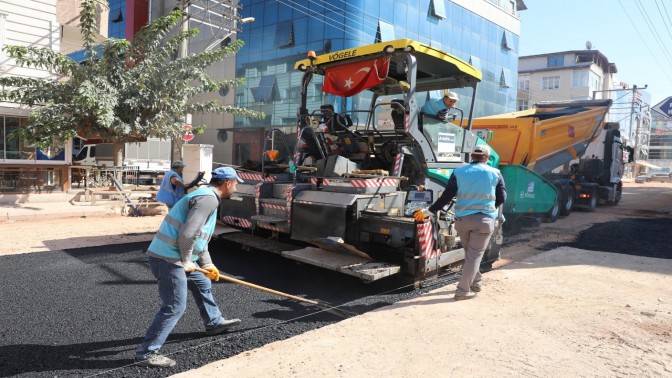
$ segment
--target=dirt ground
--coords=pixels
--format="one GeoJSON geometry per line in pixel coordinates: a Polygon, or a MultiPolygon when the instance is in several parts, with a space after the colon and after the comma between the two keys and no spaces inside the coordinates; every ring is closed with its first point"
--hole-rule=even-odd
{"type": "MultiPolygon", "coordinates": [[[[484,289],[475,300],[456,302],[452,299],[455,285],[448,285],[422,296],[371,312],[178,375],[182,377],[259,376],[308,377],[457,376],[585,376],[614,377],[627,376],[650,377],[672,376],[672,227],[668,227],[672,214],[672,183],[628,183],[620,205],[612,207],[601,206],[594,213],[576,212],[557,222],[524,229],[520,235],[507,236],[500,261],[495,264],[495,270],[484,275],[484,289]],[[668,232],[659,232],[645,224],[664,225],[668,232]],[[596,246],[590,250],[575,248],[591,241],[596,246]]],[[[3,236],[0,254],[43,251],[148,240],[161,222],[162,216],[137,218],[117,217],[55,220],[0,223],[0,232],[3,236]]]]}

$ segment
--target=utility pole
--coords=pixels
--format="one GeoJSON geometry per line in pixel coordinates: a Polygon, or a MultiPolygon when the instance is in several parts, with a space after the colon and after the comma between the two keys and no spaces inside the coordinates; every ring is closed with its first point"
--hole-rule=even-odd
{"type": "MultiPolygon", "coordinates": [[[[639,131],[641,120],[641,114],[638,114],[637,119],[637,126],[633,135],[633,119],[635,112],[635,106],[637,102],[637,85],[633,85],[632,90],[632,96],[630,117],[629,130],[629,135],[634,139],[633,152],[633,161],[632,174],[634,178],[637,174],[637,161],[639,158],[639,149],[640,145],[639,141],[640,137],[639,135],[639,131]]],[[[641,102],[637,105],[639,105],[639,110],[641,110],[641,102]]],[[[646,84],[643,89],[648,88],[648,84],[646,84]]]]}

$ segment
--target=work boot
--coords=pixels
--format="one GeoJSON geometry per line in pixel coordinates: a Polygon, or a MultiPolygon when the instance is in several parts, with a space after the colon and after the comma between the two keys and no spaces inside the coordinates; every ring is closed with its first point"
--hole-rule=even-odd
{"type": "Polygon", "coordinates": [[[239,319],[229,319],[231,320],[226,320],[222,323],[217,325],[212,328],[208,329],[205,330],[206,335],[211,336],[220,334],[226,331],[232,327],[240,323],[242,321],[239,319]]]}
{"type": "Polygon", "coordinates": [[[470,291],[464,294],[455,294],[454,298],[456,301],[463,300],[472,299],[476,297],[477,295],[477,293],[472,291],[470,291]]]}
{"type": "Polygon", "coordinates": [[[176,365],[176,361],[173,360],[154,351],[147,359],[139,359],[136,357],[135,361],[137,365],[141,366],[154,367],[172,367],[176,365]]]}

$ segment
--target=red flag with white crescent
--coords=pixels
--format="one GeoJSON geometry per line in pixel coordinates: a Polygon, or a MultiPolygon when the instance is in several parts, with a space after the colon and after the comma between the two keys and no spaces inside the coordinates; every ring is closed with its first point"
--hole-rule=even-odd
{"type": "Polygon", "coordinates": [[[363,61],[334,67],[327,68],[325,73],[322,91],[343,97],[349,97],[380,84],[387,76],[389,68],[389,58],[374,59],[376,60],[363,61]]]}

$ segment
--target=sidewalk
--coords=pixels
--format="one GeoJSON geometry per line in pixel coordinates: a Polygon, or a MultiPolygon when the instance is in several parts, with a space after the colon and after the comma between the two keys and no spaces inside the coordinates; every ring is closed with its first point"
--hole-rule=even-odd
{"type": "MultiPolygon", "coordinates": [[[[94,217],[117,216],[125,215],[131,210],[126,204],[121,201],[99,201],[95,205],[90,202],[64,201],[36,202],[14,203],[0,203],[0,222],[6,222],[30,220],[70,218],[81,218],[94,217]]],[[[143,214],[150,215],[155,215],[157,211],[161,212],[161,208],[154,204],[152,205],[138,205],[138,207],[143,214]],[[152,207],[151,214],[148,208],[152,207]]]]}

